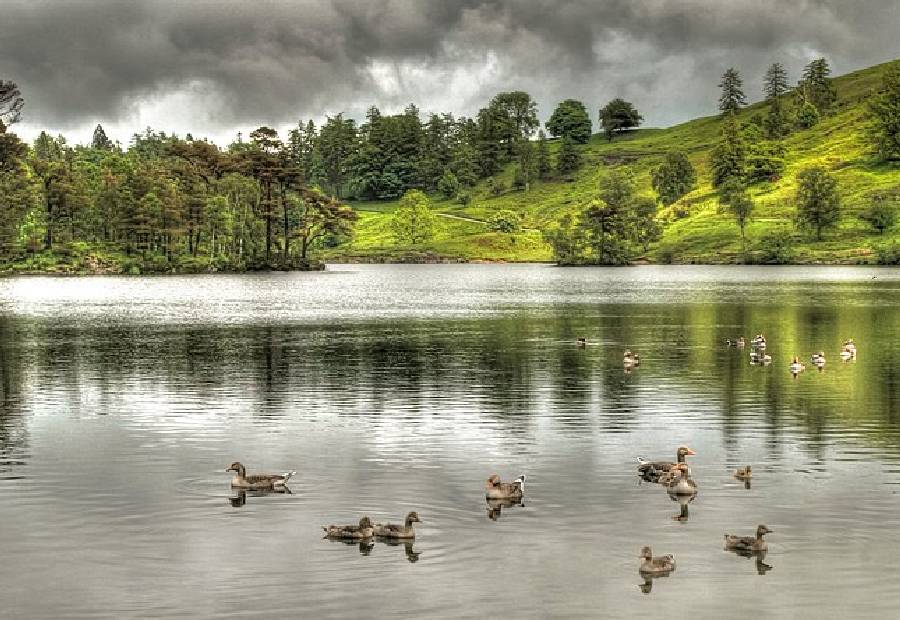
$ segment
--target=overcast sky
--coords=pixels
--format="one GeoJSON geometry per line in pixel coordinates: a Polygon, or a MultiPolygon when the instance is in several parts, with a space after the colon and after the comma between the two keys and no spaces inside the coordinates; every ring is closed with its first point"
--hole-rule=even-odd
{"type": "Polygon", "coordinates": [[[442,111],[473,116],[497,91],[523,89],[535,96],[544,120],[559,100],[572,97],[585,101],[596,124],[596,109],[617,95],[635,102],[649,125],[663,126],[714,112],[719,78],[730,65],[741,70],[750,99],[759,98],[761,76],[770,62],[782,61],[794,82],[807,60],[825,55],[838,74],[900,57],[900,3],[896,0],[82,0],[1,0],[0,5],[0,78],[17,82],[26,98],[23,121],[15,130],[30,140],[42,127],[65,134],[75,141],[86,141],[98,121],[112,138],[123,140],[145,127],[209,137],[224,145],[237,133],[264,124],[286,129],[302,118],[320,120],[339,111],[359,119],[372,103],[391,113],[414,101],[424,112],[442,111]]]}

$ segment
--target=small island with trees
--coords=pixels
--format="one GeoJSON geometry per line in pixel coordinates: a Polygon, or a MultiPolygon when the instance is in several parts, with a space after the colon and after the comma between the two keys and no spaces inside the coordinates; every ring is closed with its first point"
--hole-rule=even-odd
{"type": "Polygon", "coordinates": [[[750,106],[743,78],[735,68],[726,69],[720,80],[719,114],[663,129],[641,129],[643,118],[634,104],[617,97],[594,110],[600,133],[594,134],[590,106],[572,98],[561,100],[542,127],[536,102],[525,91],[500,92],[471,118],[442,113],[423,114],[414,104],[390,116],[372,106],[361,124],[338,113],[320,125],[303,120],[284,135],[263,125],[222,148],[210,141],[146,129],[124,145],[112,142],[98,123],[90,145],[70,145],[64,137],[42,133],[29,145],[14,134],[15,124],[27,110],[27,95],[12,81],[0,81],[0,273],[182,273],[227,271],[317,269],[325,262],[538,261],[570,265],[624,265],[638,261],[662,263],[900,263],[897,218],[900,207],[900,60],[833,79],[827,59],[811,60],[793,87],[784,67],[776,61],[760,79],[762,100],[750,106]]]}

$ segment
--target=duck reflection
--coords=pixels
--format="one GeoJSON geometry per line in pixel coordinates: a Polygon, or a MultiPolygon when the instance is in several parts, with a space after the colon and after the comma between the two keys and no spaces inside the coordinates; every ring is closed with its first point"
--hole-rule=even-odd
{"type": "Polygon", "coordinates": [[[248,495],[252,497],[262,497],[275,494],[293,494],[291,490],[285,486],[283,487],[279,487],[273,490],[268,490],[246,491],[242,490],[237,492],[237,494],[228,498],[229,503],[232,507],[239,508],[245,506],[248,495]]]}
{"type": "Polygon", "coordinates": [[[672,519],[677,521],[684,522],[688,521],[689,517],[689,510],[688,506],[696,497],[695,495],[691,496],[677,496],[669,495],[670,499],[673,501],[678,502],[680,508],[679,513],[672,516],[672,519]]]}
{"type": "Polygon", "coordinates": [[[394,547],[402,545],[404,547],[404,551],[407,561],[411,563],[417,562],[421,553],[421,552],[413,550],[414,541],[410,540],[403,541],[384,538],[379,538],[385,545],[394,547]]]}
{"type": "Polygon", "coordinates": [[[767,554],[767,550],[759,551],[753,551],[733,549],[732,552],[737,555],[749,559],[755,559],[755,565],[758,575],[764,575],[774,567],[764,562],[767,554]]]}
{"type": "Polygon", "coordinates": [[[375,540],[371,537],[357,540],[349,539],[329,538],[325,538],[331,542],[359,548],[358,549],[361,556],[369,556],[374,548],[375,544],[375,540]]]}
{"type": "Polygon", "coordinates": [[[670,574],[661,574],[657,575],[641,574],[641,576],[644,580],[644,583],[638,585],[639,589],[643,594],[647,594],[651,593],[653,587],[653,583],[655,579],[664,579],[670,577],[670,574]]]}
{"type": "Polygon", "coordinates": [[[524,507],[524,502],[520,499],[487,499],[487,515],[490,520],[497,521],[501,516],[503,508],[524,507]]]}

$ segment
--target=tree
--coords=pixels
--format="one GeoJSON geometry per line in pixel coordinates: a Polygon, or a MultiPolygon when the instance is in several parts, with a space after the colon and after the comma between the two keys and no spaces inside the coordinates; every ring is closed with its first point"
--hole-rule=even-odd
{"type": "Polygon", "coordinates": [[[333,194],[339,198],[343,195],[343,188],[350,170],[351,159],[356,142],[356,128],[353,119],[344,119],[342,113],[333,117],[329,117],[319,132],[318,144],[321,155],[325,178],[333,194]]]}
{"type": "Polygon", "coordinates": [[[475,185],[479,177],[478,153],[469,143],[462,143],[454,151],[450,164],[449,169],[456,177],[462,187],[471,187],[475,185]]]}
{"type": "Polygon", "coordinates": [[[509,210],[501,210],[489,216],[488,223],[489,229],[494,232],[507,233],[514,233],[521,229],[521,216],[516,212],[509,210]]]}
{"type": "Polygon", "coordinates": [[[502,139],[506,145],[508,154],[513,155],[517,141],[528,139],[540,125],[537,116],[537,104],[527,92],[520,91],[498,93],[491,101],[489,106],[500,113],[507,121],[503,124],[502,139]]]}
{"type": "Polygon", "coordinates": [[[733,68],[729,68],[723,75],[722,80],[719,85],[722,91],[719,100],[719,109],[724,114],[734,114],[747,104],[746,96],[743,91],[743,82],[737,70],[733,68]]]}
{"type": "Polygon", "coordinates": [[[810,62],[805,68],[801,79],[798,88],[804,99],[810,102],[821,113],[826,112],[834,103],[837,97],[835,88],[829,78],[831,70],[829,64],[825,58],[820,58],[810,62]]]}
{"type": "Polygon", "coordinates": [[[526,191],[529,191],[531,184],[538,176],[537,163],[535,149],[530,141],[521,141],[517,149],[517,154],[518,164],[516,170],[516,185],[526,191]]]}
{"type": "Polygon", "coordinates": [[[111,150],[113,147],[113,143],[107,136],[101,124],[98,124],[93,133],[92,144],[92,148],[100,150],[111,150]]]}
{"type": "Polygon", "coordinates": [[[444,196],[449,199],[455,197],[459,191],[460,184],[456,176],[447,168],[438,183],[438,191],[444,196]]]}
{"type": "Polygon", "coordinates": [[[817,124],[820,118],[820,114],[815,105],[814,105],[801,94],[798,107],[796,114],[797,124],[801,129],[807,129],[812,127],[817,124]]]}
{"type": "Polygon", "coordinates": [[[552,171],[552,165],[550,157],[549,149],[544,131],[539,131],[538,135],[536,159],[537,173],[538,178],[542,180],[549,178],[552,171]]]}
{"type": "Polygon", "coordinates": [[[418,244],[427,241],[433,237],[437,228],[437,217],[432,211],[427,196],[419,190],[410,190],[404,194],[397,209],[392,214],[391,227],[398,243],[411,244],[418,244]]]}
{"type": "Polygon", "coordinates": [[[895,225],[897,218],[897,201],[896,197],[892,198],[883,194],[878,194],[873,197],[873,203],[860,217],[867,222],[880,234],[884,234],[885,231],[891,229],[895,225]]]}
{"type": "Polygon", "coordinates": [[[729,179],[734,177],[742,182],[746,174],[747,149],[742,134],[734,117],[730,114],[725,120],[722,130],[722,135],[719,142],[714,148],[711,156],[712,178],[713,187],[719,187],[729,179]]]}
{"type": "Polygon", "coordinates": [[[758,126],[750,123],[743,133],[743,139],[747,145],[746,156],[745,174],[743,181],[748,184],[761,181],[773,181],[779,177],[785,166],[786,148],[780,140],[767,140],[758,126]]]}
{"type": "Polygon", "coordinates": [[[775,62],[768,69],[764,78],[763,90],[766,100],[770,102],[777,99],[786,93],[789,90],[786,71],[781,63],[775,62]]]}
{"type": "Polygon", "coordinates": [[[573,99],[567,99],[559,104],[546,124],[546,127],[552,136],[557,137],[567,136],[578,144],[585,144],[589,141],[591,134],[591,120],[583,103],[573,99]]]}
{"type": "Polygon", "coordinates": [[[668,206],[675,202],[694,188],[696,184],[696,174],[686,154],[682,151],[677,150],[668,152],[663,162],[651,172],[652,185],[663,205],[668,206]]]}
{"type": "Polygon", "coordinates": [[[318,189],[304,189],[299,190],[298,194],[299,200],[297,216],[296,235],[300,241],[300,252],[299,257],[302,263],[307,263],[309,254],[309,250],[329,237],[337,237],[349,235],[352,229],[352,224],[357,218],[356,212],[338,201],[326,195],[318,189]]]}
{"type": "Polygon", "coordinates": [[[763,128],[768,139],[780,139],[784,137],[789,133],[790,127],[790,120],[783,104],[780,99],[776,98],[770,101],[769,108],[763,120],[763,128]]]}
{"type": "Polygon", "coordinates": [[[650,243],[657,241],[661,238],[663,229],[656,217],[657,213],[657,201],[649,196],[639,196],[634,198],[632,206],[633,216],[633,230],[634,240],[640,245],[644,252],[648,252],[650,243]]]}
{"type": "Polygon", "coordinates": [[[580,167],[582,156],[580,151],[570,137],[564,137],[560,148],[557,154],[557,160],[556,164],[557,172],[562,176],[575,171],[580,167]]]}
{"type": "Polygon", "coordinates": [[[894,66],[884,74],[881,91],[871,100],[870,107],[875,123],[877,149],[880,157],[886,160],[895,159],[900,159],[900,66],[894,66]]]}
{"type": "Polygon", "coordinates": [[[825,169],[819,166],[812,166],[801,171],[798,175],[798,187],[796,196],[798,211],[797,215],[799,224],[809,226],[815,230],[817,240],[821,240],[823,230],[835,225],[840,217],[840,197],[837,190],[837,182],[825,169]]]}
{"type": "Polygon", "coordinates": [[[609,142],[612,141],[615,134],[633,128],[640,126],[643,118],[632,104],[620,98],[615,98],[600,110],[599,116],[601,126],[609,142]]]}
{"type": "Polygon", "coordinates": [[[747,221],[751,218],[754,205],[752,200],[747,192],[746,188],[738,178],[731,177],[719,188],[719,198],[720,204],[726,207],[733,215],[740,229],[742,247],[746,249],[745,240],[745,229],[747,221]]]}
{"type": "Polygon", "coordinates": [[[7,127],[19,121],[21,111],[24,106],[24,100],[18,87],[14,82],[10,81],[0,80],[0,134],[5,133],[7,127]]]}

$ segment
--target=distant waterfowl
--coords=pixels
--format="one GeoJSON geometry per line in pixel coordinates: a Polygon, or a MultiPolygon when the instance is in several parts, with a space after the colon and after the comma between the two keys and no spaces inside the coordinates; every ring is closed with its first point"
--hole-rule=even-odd
{"type": "Polygon", "coordinates": [[[826,362],[825,355],[823,351],[818,353],[814,353],[811,358],[812,362],[817,366],[824,366],[826,362]]]}
{"type": "Polygon", "coordinates": [[[239,462],[234,462],[224,471],[236,473],[231,482],[231,486],[236,488],[256,490],[283,488],[292,476],[296,474],[296,471],[292,471],[281,474],[261,474],[247,475],[245,467],[239,462]]]}
{"type": "Polygon", "coordinates": [[[750,353],[750,360],[751,364],[758,364],[767,365],[771,363],[772,359],[771,355],[765,353],[760,350],[752,350],[750,353]]]}
{"type": "Polygon", "coordinates": [[[746,344],[745,337],[741,336],[735,339],[726,339],[726,345],[730,347],[744,348],[746,344]]]}
{"type": "Polygon", "coordinates": [[[623,357],[623,363],[626,368],[636,367],[640,365],[640,355],[633,353],[629,350],[626,350],[623,357]]]}
{"type": "Polygon", "coordinates": [[[587,342],[585,338],[581,337],[578,337],[576,341],[576,346],[581,347],[586,347],[587,342]]]}
{"type": "Polygon", "coordinates": [[[355,540],[369,538],[373,537],[374,531],[373,525],[368,516],[364,516],[360,520],[358,525],[334,525],[322,526],[325,533],[325,538],[348,540],[355,540]]]}
{"type": "Polygon", "coordinates": [[[754,348],[761,349],[765,349],[767,346],[767,342],[763,334],[757,334],[751,342],[751,344],[754,348]]]}
{"type": "Polygon", "coordinates": [[[486,499],[491,500],[503,500],[507,499],[520,500],[524,495],[525,490],[524,488],[526,477],[524,474],[510,483],[501,482],[500,476],[494,474],[487,480],[486,487],[486,499]]]}
{"type": "Polygon", "coordinates": [[[662,461],[650,461],[638,456],[638,473],[646,482],[660,482],[659,478],[662,474],[669,473],[675,465],[684,463],[687,456],[697,455],[693,450],[686,446],[680,446],[676,452],[676,462],[662,461]]]}
{"type": "Polygon", "coordinates": [[[800,362],[798,357],[796,355],[791,362],[790,367],[790,372],[795,375],[805,370],[805,366],[800,362]]]}
{"type": "Polygon", "coordinates": [[[842,359],[846,359],[855,358],[857,354],[857,349],[855,344],[852,339],[848,339],[843,345],[841,355],[842,359]]]}
{"type": "Polygon", "coordinates": [[[724,535],[726,550],[749,552],[757,553],[758,552],[763,552],[767,550],[767,544],[763,537],[772,531],[764,525],[759,525],[755,537],[749,536],[738,536],[727,534],[724,535]]]}
{"type": "Polygon", "coordinates": [[[669,554],[653,558],[651,549],[648,545],[642,548],[640,557],[642,561],[640,567],[639,571],[644,574],[662,574],[672,572],[675,568],[675,559],[673,555],[669,554]]]}
{"type": "Polygon", "coordinates": [[[675,477],[667,486],[667,491],[670,495],[681,496],[690,496],[695,495],[698,491],[697,485],[690,476],[689,469],[686,464],[679,464],[674,469],[676,470],[675,477]]]}
{"type": "Polygon", "coordinates": [[[746,465],[748,466],[738,468],[733,476],[739,480],[746,481],[752,479],[752,469],[750,465],[746,465]]]}
{"type": "Polygon", "coordinates": [[[415,538],[415,532],[413,527],[413,523],[420,523],[420,518],[415,510],[407,514],[404,525],[392,524],[374,524],[374,533],[376,536],[396,539],[411,539],[415,538]]]}

